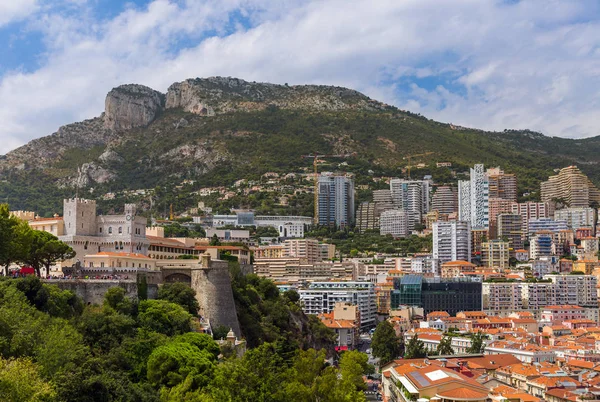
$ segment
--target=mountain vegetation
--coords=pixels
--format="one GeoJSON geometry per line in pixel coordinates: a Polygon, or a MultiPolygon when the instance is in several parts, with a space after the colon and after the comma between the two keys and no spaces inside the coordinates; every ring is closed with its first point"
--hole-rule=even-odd
{"type": "MultiPolygon", "coordinates": [[[[259,302],[255,317],[260,327],[270,326],[280,337],[268,333],[264,328],[257,333],[264,338],[249,338],[255,345],[242,357],[230,356],[208,335],[191,331],[196,309],[188,290],[178,286],[171,286],[162,291],[158,300],[139,300],[126,298],[123,288],[113,287],[106,293],[103,305],[86,305],[74,293],[43,282],[36,276],[14,279],[0,276],[0,401],[90,402],[101,401],[151,402],[156,401],[288,401],[292,400],[347,401],[365,401],[362,376],[372,370],[367,361],[367,355],[356,351],[344,352],[337,367],[327,365],[327,349],[300,348],[297,342],[286,344],[291,332],[271,321],[282,317],[266,317],[263,313],[273,313],[277,308],[268,309],[259,302]]],[[[258,289],[257,296],[266,296],[273,285],[266,280],[259,282],[251,279],[258,289]]],[[[293,303],[288,297],[284,300],[271,295],[268,304],[293,303]]]]}
{"type": "MultiPolygon", "coordinates": [[[[427,154],[411,160],[412,165],[423,164],[421,168],[413,167],[411,175],[415,177],[431,174],[437,183],[456,181],[469,166],[475,163],[504,167],[505,171],[518,174],[520,196],[536,199],[539,183],[558,168],[575,163],[596,182],[600,184],[600,137],[576,140],[551,137],[525,130],[507,130],[503,132],[489,132],[442,123],[372,100],[358,92],[338,87],[316,86],[289,86],[247,82],[233,78],[214,77],[206,79],[196,79],[174,84],[165,95],[142,86],[130,85],[116,88],[107,95],[107,110],[100,117],[62,127],[53,135],[36,140],[0,158],[0,194],[17,208],[37,211],[43,216],[59,211],[61,198],[76,194],[97,198],[106,193],[138,189],[151,189],[153,195],[137,197],[142,208],[163,211],[171,204],[179,211],[194,205],[200,198],[195,192],[204,186],[228,186],[240,179],[260,180],[263,173],[310,172],[310,163],[300,156],[311,152],[353,154],[342,160],[327,160],[320,170],[342,170],[355,173],[357,184],[373,189],[381,185],[371,179],[377,176],[404,176],[410,155],[427,154]],[[451,167],[437,167],[436,162],[451,162],[451,167]]],[[[232,201],[221,209],[248,205],[267,213],[276,210],[269,196],[249,197],[232,201]]],[[[293,204],[278,212],[309,214],[311,208],[311,196],[291,195],[293,204]]],[[[100,209],[108,211],[124,201],[107,198],[101,201],[100,209]]]]}

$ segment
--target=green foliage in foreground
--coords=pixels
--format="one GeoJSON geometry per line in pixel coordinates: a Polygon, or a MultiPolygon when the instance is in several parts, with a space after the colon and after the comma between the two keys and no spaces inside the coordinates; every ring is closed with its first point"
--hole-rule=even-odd
{"type": "MultiPolygon", "coordinates": [[[[257,347],[249,350],[242,359],[235,357],[223,360],[219,346],[209,335],[189,332],[192,319],[186,297],[174,297],[180,305],[167,300],[133,300],[126,297],[123,289],[116,287],[109,290],[102,306],[87,306],[73,293],[42,282],[36,276],[18,279],[0,278],[0,401],[76,402],[115,401],[135,402],[184,401],[278,401],[303,400],[336,401],[364,401],[362,375],[370,370],[366,355],[358,352],[344,352],[338,368],[328,366],[326,362],[327,350],[300,349],[299,335],[293,335],[292,321],[297,320],[302,323],[301,335],[310,340],[327,339],[331,334],[323,327],[298,312],[293,293],[282,297],[272,282],[251,277],[245,280],[240,276],[235,280],[238,297],[256,297],[256,303],[248,299],[245,314],[251,309],[258,319],[257,327],[241,326],[246,331],[254,334],[257,347]],[[292,313],[294,318],[283,320],[283,315],[292,313]]],[[[183,296],[172,288],[166,294],[183,296]]]]}
{"type": "Polygon", "coordinates": [[[386,321],[382,321],[377,326],[373,335],[371,347],[372,347],[373,356],[380,359],[380,364],[384,365],[397,358],[402,355],[404,348],[403,336],[397,336],[394,328],[390,322],[386,321]]]}

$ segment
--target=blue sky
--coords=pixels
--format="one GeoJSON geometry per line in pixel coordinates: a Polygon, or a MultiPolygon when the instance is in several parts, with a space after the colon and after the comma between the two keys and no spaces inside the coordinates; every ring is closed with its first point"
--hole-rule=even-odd
{"type": "Polygon", "coordinates": [[[0,0],[0,155],[33,139],[53,133],[61,125],[100,115],[107,91],[123,83],[141,83],[165,92],[171,83],[189,78],[220,75],[273,83],[342,85],[356,89],[376,99],[445,122],[486,129],[529,128],[549,135],[578,138],[599,135],[600,43],[600,2],[593,0],[370,0],[137,0],[126,2],[114,0],[0,0]]]}

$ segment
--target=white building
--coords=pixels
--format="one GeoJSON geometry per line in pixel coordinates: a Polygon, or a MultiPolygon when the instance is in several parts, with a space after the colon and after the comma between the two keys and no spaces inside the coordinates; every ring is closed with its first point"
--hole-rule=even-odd
{"type": "Polygon", "coordinates": [[[432,229],[433,233],[433,258],[439,261],[440,265],[446,262],[459,260],[471,262],[471,227],[468,222],[460,221],[453,221],[445,222],[439,221],[433,223],[432,229]]]}
{"type": "Polygon", "coordinates": [[[567,208],[555,211],[554,216],[555,221],[566,221],[568,228],[575,230],[579,228],[589,227],[592,228],[594,227],[595,216],[595,212],[593,208],[578,207],[576,208],[567,208]]]}
{"type": "Polygon", "coordinates": [[[250,237],[250,232],[247,230],[223,229],[206,229],[206,238],[212,238],[216,235],[219,240],[222,241],[248,242],[250,237]]]}
{"type": "Polygon", "coordinates": [[[484,164],[476,164],[470,171],[470,181],[459,181],[458,191],[459,215],[459,220],[469,222],[474,229],[483,229],[489,227],[489,183],[484,168],[484,164]]]}
{"type": "Polygon", "coordinates": [[[440,268],[439,261],[430,254],[417,254],[411,258],[411,272],[416,274],[420,274],[428,276],[440,276],[440,268]]]}
{"type": "Polygon", "coordinates": [[[391,209],[382,212],[380,216],[380,234],[383,235],[391,234],[394,238],[405,237],[409,235],[409,220],[407,212],[403,210],[395,209],[391,209]]]}
{"type": "Polygon", "coordinates": [[[375,293],[375,284],[370,282],[359,282],[350,281],[346,282],[315,282],[311,283],[308,289],[301,289],[299,292],[302,308],[305,314],[311,314],[330,313],[335,308],[335,304],[340,302],[353,304],[358,306],[360,312],[361,324],[361,328],[370,327],[376,325],[376,317],[377,307],[375,293]]]}
{"type": "Polygon", "coordinates": [[[423,215],[430,211],[430,197],[431,189],[429,180],[406,180],[397,178],[390,181],[390,188],[393,201],[395,207],[404,210],[408,216],[408,226],[409,230],[414,230],[415,226],[421,223],[423,215]]]}

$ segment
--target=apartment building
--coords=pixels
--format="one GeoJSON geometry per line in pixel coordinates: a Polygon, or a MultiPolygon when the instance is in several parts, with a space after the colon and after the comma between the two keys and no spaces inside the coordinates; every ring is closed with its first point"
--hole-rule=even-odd
{"type": "Polygon", "coordinates": [[[408,228],[412,231],[416,226],[421,224],[423,215],[430,211],[430,182],[426,180],[415,180],[393,179],[390,182],[390,189],[394,206],[398,209],[404,210],[408,218],[408,228]]]}
{"type": "Polygon", "coordinates": [[[595,211],[593,208],[585,207],[573,207],[571,208],[566,208],[555,211],[554,215],[554,219],[558,221],[565,221],[569,229],[575,230],[579,228],[583,228],[588,227],[594,228],[595,224],[595,211]]]}
{"type": "Polygon", "coordinates": [[[500,239],[504,239],[508,240],[510,248],[514,250],[523,249],[524,243],[524,236],[521,215],[510,213],[505,214],[501,214],[497,216],[497,237],[500,239]]]}
{"type": "Polygon", "coordinates": [[[364,232],[367,230],[374,230],[379,228],[379,221],[376,217],[376,204],[372,202],[364,202],[359,205],[356,216],[356,227],[360,232],[364,232]]]}
{"type": "Polygon", "coordinates": [[[476,164],[470,171],[470,181],[459,181],[458,186],[458,201],[459,205],[458,212],[459,220],[469,222],[472,227],[478,229],[485,228],[489,228],[489,184],[487,176],[485,173],[483,164],[476,164]]]}
{"type": "Polygon", "coordinates": [[[377,308],[375,292],[375,284],[368,282],[363,282],[350,281],[346,282],[312,282],[307,289],[301,289],[298,291],[303,311],[307,314],[315,314],[329,313],[334,310],[336,303],[349,303],[357,306],[360,313],[361,321],[361,328],[369,328],[376,324],[376,318],[377,308]]]}
{"type": "Polygon", "coordinates": [[[379,219],[380,235],[391,235],[395,238],[399,238],[408,236],[410,232],[409,229],[409,214],[405,210],[395,209],[391,209],[382,212],[379,219]]]}
{"type": "Polygon", "coordinates": [[[498,167],[496,168],[489,168],[486,173],[488,182],[489,192],[489,199],[502,199],[514,202],[517,202],[517,179],[515,175],[506,173],[498,167]]]}
{"type": "Polygon", "coordinates": [[[487,242],[482,243],[482,264],[487,267],[505,269],[509,267],[510,247],[509,242],[504,241],[499,239],[495,239],[487,242]]]}
{"type": "Polygon", "coordinates": [[[321,261],[321,254],[318,240],[314,239],[288,239],[283,244],[283,258],[299,258],[309,263],[313,263],[321,261]]]}
{"type": "Polygon", "coordinates": [[[592,183],[590,179],[575,166],[571,166],[561,169],[557,175],[549,177],[548,181],[541,182],[541,198],[543,202],[554,203],[558,200],[572,208],[575,207],[588,207],[593,202],[600,203],[600,190],[592,183]]]}
{"type": "Polygon", "coordinates": [[[442,222],[438,221],[433,224],[433,258],[437,259],[440,264],[446,262],[460,260],[471,262],[471,228],[469,222],[457,221],[442,222]]]}
{"type": "Polygon", "coordinates": [[[437,211],[441,214],[450,214],[458,212],[458,196],[457,189],[452,186],[439,186],[435,191],[432,198],[432,202],[431,211],[437,211]]]}
{"type": "Polygon", "coordinates": [[[322,173],[318,179],[318,221],[320,225],[328,226],[347,227],[352,225],[355,220],[355,209],[354,205],[355,195],[354,182],[353,178],[347,175],[336,175],[329,173],[322,173]]]}
{"type": "Polygon", "coordinates": [[[516,202],[511,205],[513,215],[514,214],[521,215],[522,219],[522,226],[524,233],[524,238],[528,237],[529,233],[529,228],[528,224],[530,220],[535,220],[543,218],[548,218],[552,217],[554,211],[550,203],[538,202],[532,202],[516,203],[516,202]]]}

